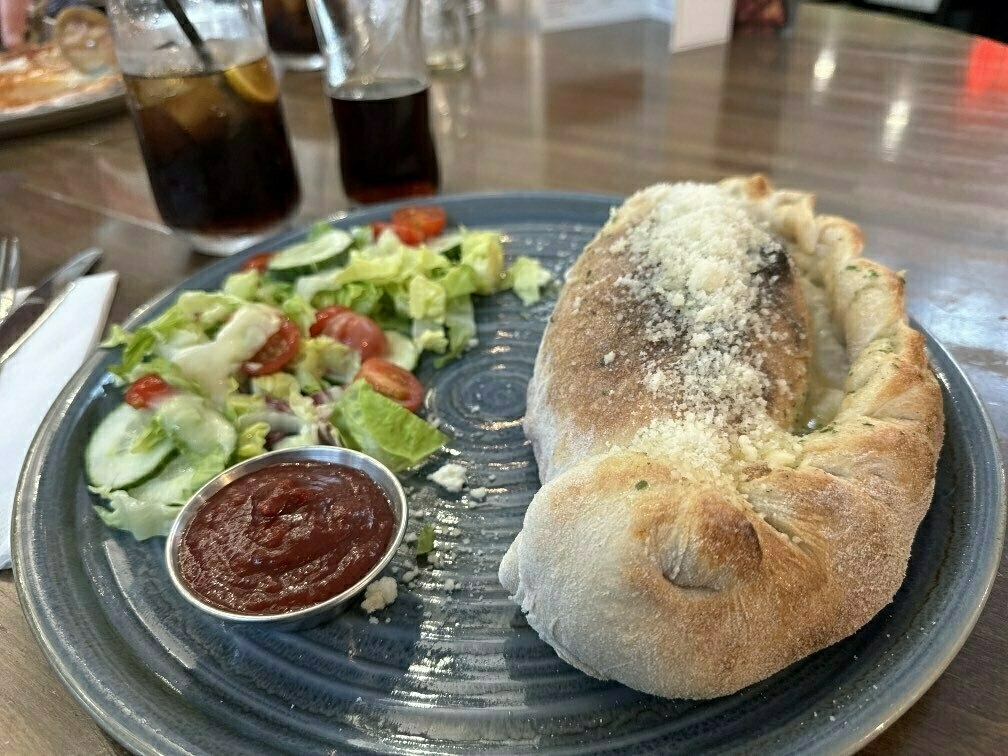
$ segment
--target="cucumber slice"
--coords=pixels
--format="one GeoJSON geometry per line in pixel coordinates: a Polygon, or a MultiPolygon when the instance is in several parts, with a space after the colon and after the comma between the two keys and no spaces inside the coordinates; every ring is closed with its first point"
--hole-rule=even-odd
{"type": "Polygon", "coordinates": [[[345,261],[347,252],[354,243],[354,238],[348,233],[340,229],[331,229],[330,231],[314,239],[296,244],[281,250],[272,257],[268,265],[268,272],[276,277],[289,280],[340,265],[345,261]]]}
{"type": "Polygon", "coordinates": [[[461,233],[450,233],[427,242],[428,248],[432,251],[443,255],[451,261],[456,262],[460,261],[462,250],[462,240],[463,238],[461,233]]]}
{"type": "Polygon", "coordinates": [[[185,504],[192,495],[208,480],[206,471],[197,471],[189,460],[182,455],[178,455],[169,460],[165,466],[154,476],[128,491],[129,495],[138,500],[145,502],[154,502],[162,504],[185,504]]]}
{"type": "Polygon", "coordinates": [[[136,485],[155,474],[174,450],[172,442],[166,439],[143,451],[135,451],[133,447],[146,430],[154,415],[153,410],[140,410],[123,403],[110,413],[98,426],[92,434],[85,451],[85,467],[88,479],[95,488],[121,489],[136,485]]]}

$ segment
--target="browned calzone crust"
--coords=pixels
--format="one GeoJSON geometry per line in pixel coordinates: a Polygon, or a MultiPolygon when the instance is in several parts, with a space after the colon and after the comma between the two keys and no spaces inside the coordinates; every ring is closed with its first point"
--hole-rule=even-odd
{"type": "Polygon", "coordinates": [[[810,195],[776,190],[756,175],[711,185],[658,185],[630,197],[574,263],[546,331],[529,388],[525,429],[534,446],[543,484],[500,568],[500,581],[525,611],[529,624],[569,662],[592,675],[668,697],[707,698],[734,692],[856,631],[890,601],[904,577],[913,537],[931,499],[943,425],[940,389],[927,364],[922,336],[907,326],[901,276],[861,256],[861,231],[845,219],[815,215],[810,195]]]}

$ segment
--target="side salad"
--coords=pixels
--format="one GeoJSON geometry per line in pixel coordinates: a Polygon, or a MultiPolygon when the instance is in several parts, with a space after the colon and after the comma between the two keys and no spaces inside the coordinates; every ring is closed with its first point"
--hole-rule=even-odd
{"type": "Polygon", "coordinates": [[[138,539],[167,534],[181,506],[206,482],[231,465],[270,450],[322,443],[346,446],[372,455],[396,471],[415,465],[442,446],[447,437],[418,414],[425,391],[413,372],[422,354],[433,353],[435,366],[443,365],[477,343],[472,297],[511,289],[526,305],[536,302],[550,277],[537,261],[521,256],[507,266],[500,233],[460,228],[445,234],[446,213],[438,206],[417,206],[398,210],[389,222],[344,230],[321,223],[312,228],[305,241],[250,258],[215,291],[186,291],[160,316],[131,331],[113,325],[102,347],[121,348],[121,359],[109,369],[124,392],[123,400],[93,431],[85,450],[85,467],[91,490],[105,501],[95,509],[105,524],[131,532],[138,539]]]}

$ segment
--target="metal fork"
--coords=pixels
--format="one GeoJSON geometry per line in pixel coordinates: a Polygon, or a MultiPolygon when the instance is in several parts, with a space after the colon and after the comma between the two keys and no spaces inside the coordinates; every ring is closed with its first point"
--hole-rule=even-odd
{"type": "Polygon", "coordinates": [[[14,237],[0,238],[0,324],[4,321],[13,307],[15,299],[15,294],[18,282],[19,266],[19,254],[18,239],[14,237]]]}

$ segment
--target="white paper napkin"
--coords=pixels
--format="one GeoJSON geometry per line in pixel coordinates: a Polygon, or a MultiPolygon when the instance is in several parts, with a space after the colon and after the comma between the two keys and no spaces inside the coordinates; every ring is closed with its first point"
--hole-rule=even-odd
{"type": "MultiPolygon", "coordinates": [[[[28,340],[0,369],[0,415],[5,429],[0,436],[0,570],[11,567],[10,531],[14,498],[19,475],[31,442],[48,410],[65,385],[92,352],[103,331],[117,281],[117,272],[107,272],[81,278],[74,283],[64,299],[28,340]]],[[[27,290],[18,294],[23,297],[27,290]]]]}

